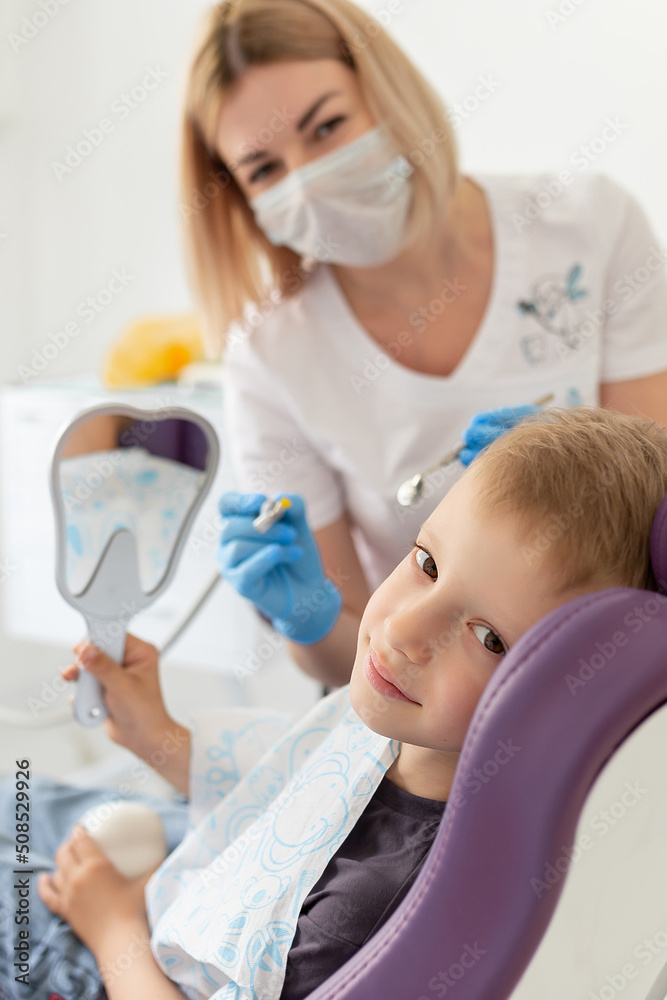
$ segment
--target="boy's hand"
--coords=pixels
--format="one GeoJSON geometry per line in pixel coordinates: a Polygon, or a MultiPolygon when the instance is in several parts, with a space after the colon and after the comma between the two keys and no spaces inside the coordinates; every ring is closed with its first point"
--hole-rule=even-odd
{"type": "Polygon", "coordinates": [[[73,648],[78,661],[62,670],[62,677],[69,681],[77,679],[79,662],[100,681],[110,717],[105,722],[106,731],[110,739],[144,758],[150,755],[151,751],[164,740],[165,733],[176,725],[166,711],[160,688],[158,670],[158,653],[154,646],[128,633],[126,642],[123,664],[118,664],[86,639],[73,648]]]}
{"type": "Polygon", "coordinates": [[[54,872],[40,874],[37,884],[38,895],[47,908],[65,920],[80,939],[96,955],[109,937],[118,934],[121,926],[144,930],[149,935],[146,912],[144,888],[151,873],[136,879],[129,879],[121,875],[107,858],[96,843],[81,826],[76,825],[67,840],[56,850],[54,858],[57,867],[54,872]]]}

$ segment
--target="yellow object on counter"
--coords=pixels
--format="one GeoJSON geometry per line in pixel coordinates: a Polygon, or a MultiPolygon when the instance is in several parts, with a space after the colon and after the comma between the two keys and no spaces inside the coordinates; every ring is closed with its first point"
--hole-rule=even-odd
{"type": "Polygon", "coordinates": [[[151,385],[165,381],[174,380],[184,366],[204,358],[203,336],[195,314],[183,314],[146,317],[129,325],[111,347],[103,363],[102,380],[106,388],[118,389],[151,385]]]}

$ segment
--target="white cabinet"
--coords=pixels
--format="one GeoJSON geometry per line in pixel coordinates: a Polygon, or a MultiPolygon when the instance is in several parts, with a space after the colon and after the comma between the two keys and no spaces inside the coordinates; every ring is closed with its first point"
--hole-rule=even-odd
{"type": "MultiPolygon", "coordinates": [[[[66,604],[56,588],[54,520],[48,485],[50,453],[63,427],[79,412],[94,405],[116,401],[151,410],[172,406],[188,407],[205,416],[217,430],[221,445],[221,460],[215,482],[195,522],[175,576],[165,594],[132,621],[129,629],[160,647],[216,572],[215,556],[218,534],[217,498],[225,491],[234,488],[234,479],[225,454],[221,391],[169,384],[128,392],[108,392],[92,376],[17,386],[4,386],[0,391],[0,485],[2,500],[2,520],[0,542],[0,594],[4,630],[12,637],[71,646],[83,633],[83,618],[66,604]]],[[[265,634],[250,606],[222,582],[195,620],[168,655],[176,660],[235,673],[239,677],[255,662],[265,634]]]]}

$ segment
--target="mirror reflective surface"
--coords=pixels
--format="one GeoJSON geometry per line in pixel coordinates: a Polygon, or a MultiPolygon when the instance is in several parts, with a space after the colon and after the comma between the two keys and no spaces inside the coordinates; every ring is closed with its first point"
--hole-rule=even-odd
{"type": "MultiPolygon", "coordinates": [[[[56,522],[56,583],[65,600],[84,615],[90,640],[119,664],[123,659],[126,634],[131,618],[158,598],[173,575],[190,528],[214,478],[219,458],[219,445],[214,428],[202,415],[178,406],[150,412],[124,405],[100,405],[79,415],[58,437],[52,457],[50,484],[56,522]]],[[[81,667],[73,706],[77,719],[85,725],[98,725],[108,714],[98,680],[81,667]]]]}
{"type": "Polygon", "coordinates": [[[89,584],[102,555],[113,535],[123,527],[134,534],[137,546],[139,580],[143,591],[148,594],[159,585],[166,572],[176,542],[188,514],[199,495],[204,481],[208,448],[206,437],[198,425],[181,417],[157,421],[134,420],[117,412],[93,417],[72,431],[65,441],[59,464],[59,478],[65,521],[65,578],[68,590],[79,596],[89,584]]]}

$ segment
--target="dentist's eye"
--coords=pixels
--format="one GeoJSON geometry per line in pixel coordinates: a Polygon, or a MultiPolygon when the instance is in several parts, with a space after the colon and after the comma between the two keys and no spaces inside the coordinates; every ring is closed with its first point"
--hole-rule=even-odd
{"type": "Polygon", "coordinates": [[[487,626],[479,624],[475,624],[470,627],[476,637],[485,648],[497,655],[504,655],[507,651],[505,644],[500,636],[487,626]]]}
{"type": "Polygon", "coordinates": [[[330,120],[326,121],[315,128],[314,133],[317,138],[327,138],[340,124],[346,120],[345,116],[336,116],[330,120]]]}
{"type": "Polygon", "coordinates": [[[255,171],[250,175],[249,180],[250,183],[265,180],[275,168],[275,161],[268,161],[267,163],[263,164],[255,171]]]}
{"type": "Polygon", "coordinates": [[[437,581],[438,575],[437,566],[432,556],[424,549],[420,545],[415,545],[415,559],[418,566],[432,579],[437,581]]]}

